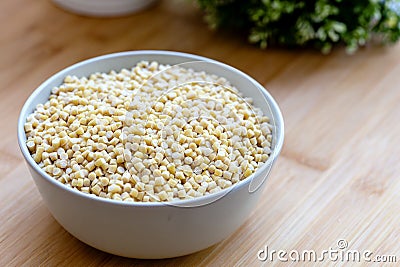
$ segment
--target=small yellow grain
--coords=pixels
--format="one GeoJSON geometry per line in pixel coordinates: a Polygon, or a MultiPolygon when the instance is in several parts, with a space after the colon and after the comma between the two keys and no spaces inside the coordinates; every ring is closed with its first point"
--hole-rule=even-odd
{"type": "Polygon", "coordinates": [[[243,175],[245,178],[249,177],[252,173],[252,172],[248,167],[243,174],[243,175]]]}
{"type": "Polygon", "coordinates": [[[108,190],[109,193],[121,193],[122,190],[121,187],[115,184],[110,184],[112,185],[109,185],[107,190],[108,190]]]}
{"type": "Polygon", "coordinates": [[[108,186],[109,184],[109,179],[106,177],[100,177],[99,180],[102,186],[108,186]]]}

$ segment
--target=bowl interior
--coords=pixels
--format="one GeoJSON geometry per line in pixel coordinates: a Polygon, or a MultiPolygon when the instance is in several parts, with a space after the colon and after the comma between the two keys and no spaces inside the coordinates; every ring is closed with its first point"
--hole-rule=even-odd
{"type": "MultiPolygon", "coordinates": [[[[237,183],[228,189],[231,190],[249,183],[253,191],[259,188],[266,178],[266,175],[257,180],[257,174],[264,172],[266,168],[270,168],[281,150],[283,142],[283,119],[278,106],[272,97],[260,84],[250,77],[242,72],[234,68],[219,62],[206,58],[194,55],[176,52],[164,51],[132,51],[107,55],[87,60],[71,66],[55,74],[38,87],[27,100],[21,111],[18,123],[18,139],[21,150],[25,158],[30,165],[45,178],[75,193],[80,194],[85,197],[94,197],[66,187],[51,177],[40,168],[33,160],[25,144],[26,140],[24,129],[24,124],[28,115],[33,112],[37,104],[46,102],[53,88],[63,83],[64,78],[68,75],[75,75],[79,77],[86,76],[96,72],[108,72],[111,70],[119,71],[123,68],[130,68],[142,60],[149,61],[156,61],[162,64],[174,65],[179,64],[186,68],[191,68],[198,71],[202,71],[224,77],[246,97],[251,97],[254,101],[254,105],[262,110],[264,114],[270,117],[273,130],[272,153],[266,164],[261,167],[252,176],[237,183]]],[[[178,202],[185,203],[209,201],[212,198],[217,198],[223,195],[225,190],[216,193],[190,200],[183,200],[178,202]]],[[[161,205],[157,202],[140,203],[135,202],[133,203],[125,203],[132,205],[161,205]]],[[[117,202],[113,200],[101,199],[101,201],[108,201],[117,202]]]]}

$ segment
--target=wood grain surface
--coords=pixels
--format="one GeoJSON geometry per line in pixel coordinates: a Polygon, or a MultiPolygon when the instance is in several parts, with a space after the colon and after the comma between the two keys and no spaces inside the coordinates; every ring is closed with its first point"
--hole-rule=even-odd
{"type": "MultiPolygon", "coordinates": [[[[315,51],[270,49],[264,51],[247,44],[244,38],[228,33],[212,32],[206,26],[199,11],[188,1],[163,1],[150,9],[127,17],[103,19],[82,17],[68,13],[54,6],[50,0],[31,1],[27,0],[2,0],[0,4],[0,193],[0,266],[139,266],[143,265],[190,266],[254,266],[275,264],[285,266],[296,264],[291,259],[283,263],[276,259],[263,262],[257,259],[257,252],[267,246],[271,250],[314,250],[318,252],[331,248],[337,249],[337,240],[344,239],[348,242],[348,249],[373,252],[371,258],[378,255],[396,255],[398,265],[400,258],[400,45],[386,48],[372,46],[361,50],[353,56],[348,56],[341,47],[326,57],[315,51]],[[31,178],[17,145],[16,130],[17,117],[25,100],[38,85],[54,73],[76,62],[106,53],[140,49],[154,49],[173,50],[193,53],[219,60],[245,71],[265,86],[277,100],[283,112],[286,126],[286,138],[284,148],[265,189],[262,198],[244,225],[231,236],[217,245],[192,255],[164,260],[138,260],[119,257],[102,252],[83,244],[68,233],[55,221],[45,206],[31,178]]],[[[349,265],[347,261],[324,260],[323,265],[349,265]]],[[[361,259],[360,265],[382,265],[382,263],[367,263],[361,259]]]]}

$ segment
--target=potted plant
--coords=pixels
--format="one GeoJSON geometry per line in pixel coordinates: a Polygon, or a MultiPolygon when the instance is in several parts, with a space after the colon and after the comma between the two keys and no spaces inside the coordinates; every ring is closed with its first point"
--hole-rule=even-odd
{"type": "Polygon", "coordinates": [[[355,1],[335,0],[207,0],[196,0],[199,5],[205,12],[207,21],[212,28],[233,28],[245,31],[250,42],[259,44],[263,49],[269,45],[276,45],[289,47],[298,46],[311,46],[317,48],[327,54],[335,44],[341,43],[345,45],[348,52],[352,53],[373,39],[383,44],[396,42],[400,36],[400,0],[359,0],[355,1]]]}

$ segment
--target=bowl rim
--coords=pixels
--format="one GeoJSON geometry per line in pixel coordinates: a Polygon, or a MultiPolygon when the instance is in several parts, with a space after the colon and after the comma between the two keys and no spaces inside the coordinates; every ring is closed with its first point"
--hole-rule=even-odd
{"type": "MultiPolygon", "coordinates": [[[[102,202],[100,203],[122,206],[149,207],[161,207],[165,206],[184,207],[193,207],[207,205],[221,198],[230,193],[250,184],[256,175],[262,173],[264,169],[272,167],[282,149],[284,138],[284,123],[282,114],[278,105],[267,89],[247,74],[231,66],[213,59],[193,54],[173,51],[161,50],[133,50],[102,55],[81,61],[62,69],[49,77],[34,90],[26,100],[19,114],[17,129],[18,143],[25,160],[29,166],[38,173],[41,178],[46,180],[56,187],[88,200],[102,202]],[[215,64],[222,68],[241,76],[250,81],[264,96],[264,100],[267,100],[270,111],[273,113],[274,127],[279,127],[279,129],[275,129],[275,146],[268,159],[255,173],[227,188],[215,193],[190,199],[161,202],[128,202],[105,198],[85,193],[67,186],[58,181],[53,177],[46,173],[33,159],[26,145],[26,138],[24,126],[27,117],[32,111],[28,110],[29,106],[41,92],[47,88],[49,83],[56,78],[60,76],[66,77],[72,70],[88,64],[94,64],[104,60],[121,57],[131,56],[134,55],[163,55],[188,59],[193,59],[193,61],[203,61],[215,64]]],[[[257,191],[268,178],[268,173],[260,185],[252,193],[257,191]]]]}

